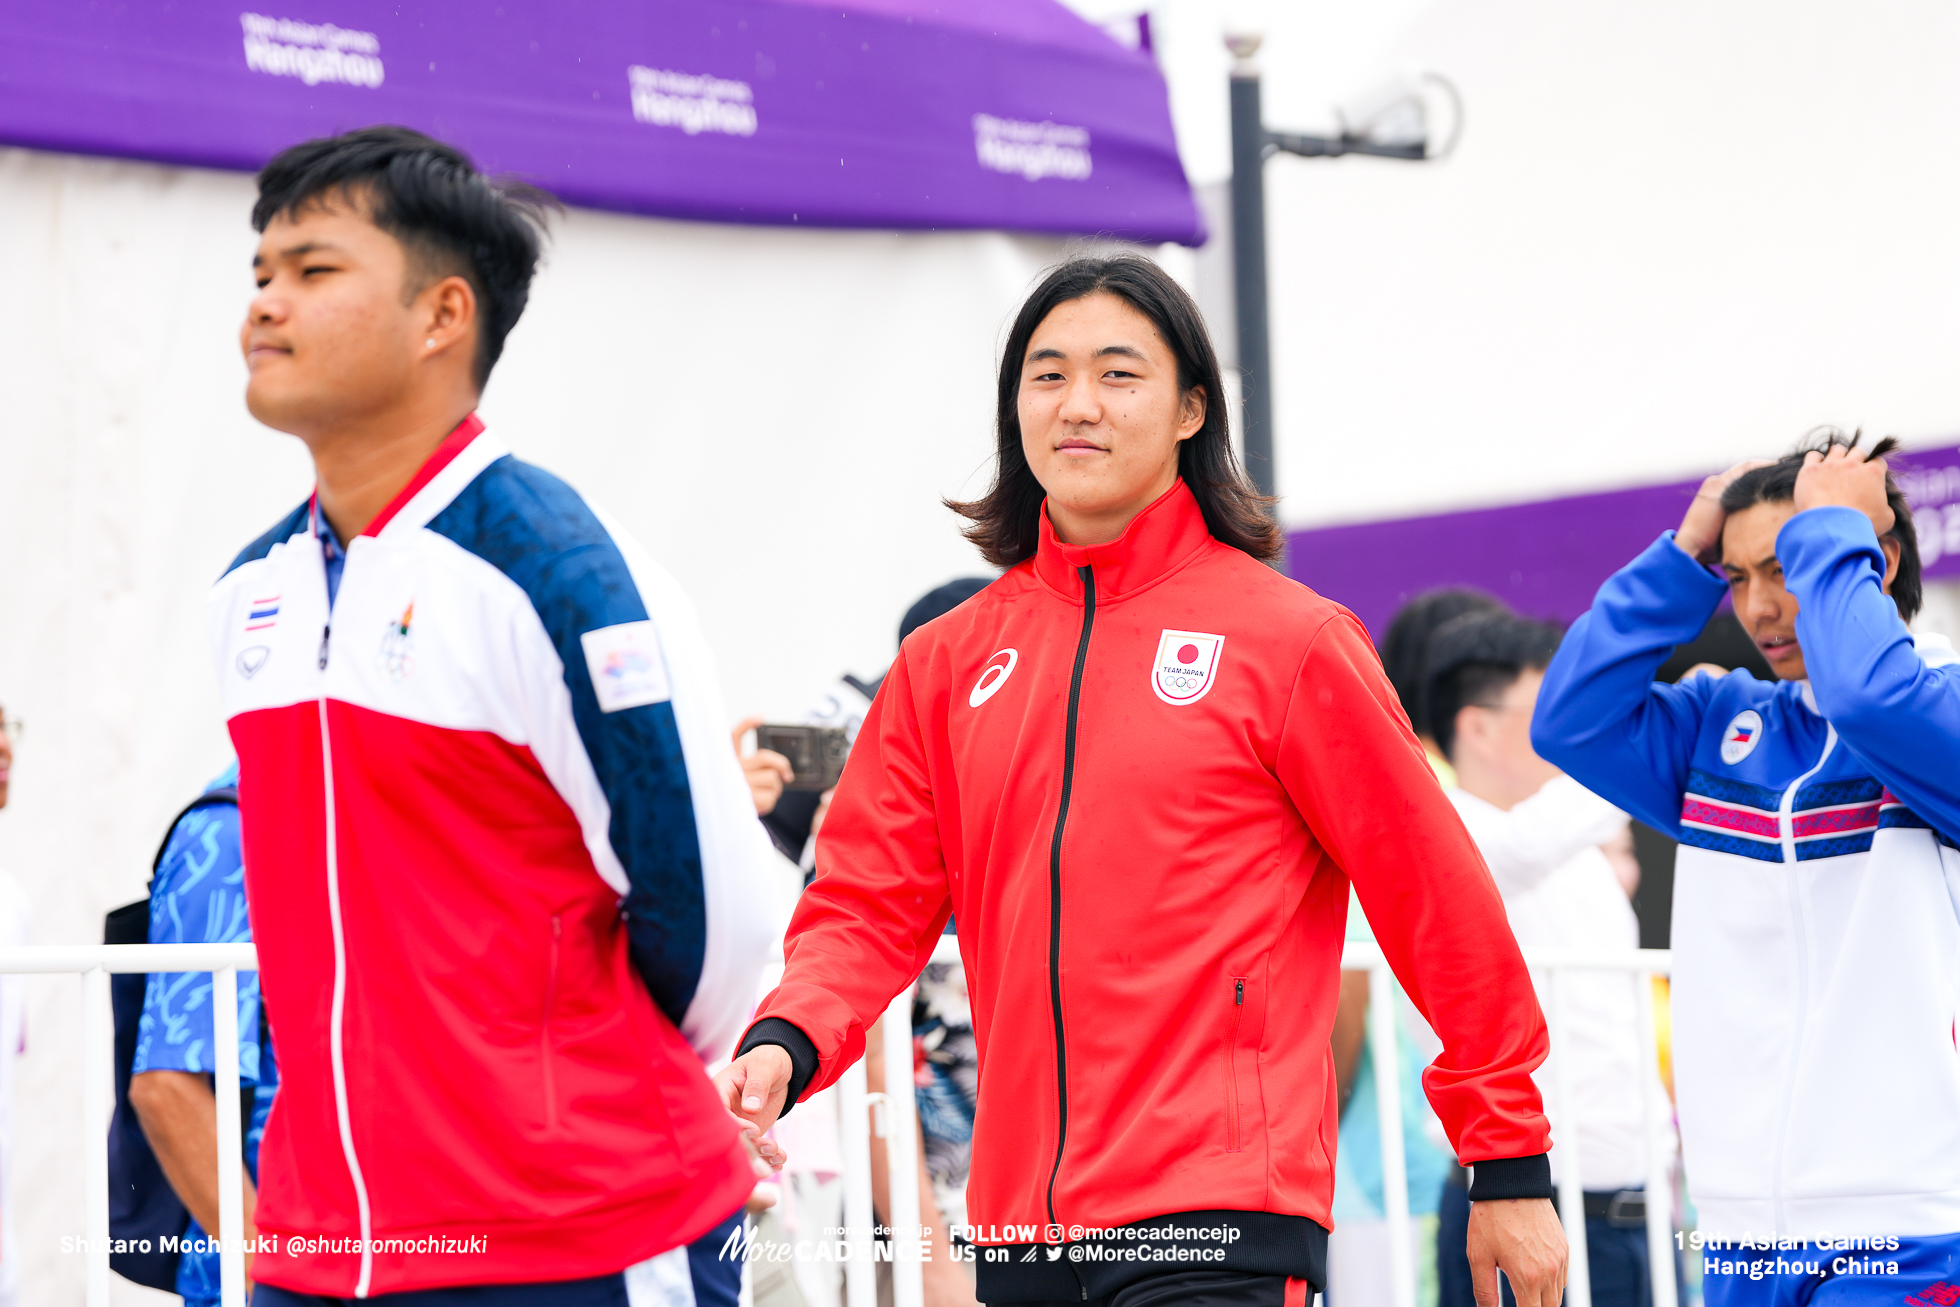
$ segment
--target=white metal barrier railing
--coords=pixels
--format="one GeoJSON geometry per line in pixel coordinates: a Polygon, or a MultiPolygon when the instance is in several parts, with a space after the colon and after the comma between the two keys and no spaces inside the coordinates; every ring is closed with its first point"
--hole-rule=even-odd
{"type": "MultiPolygon", "coordinates": [[[[1522,951],[1529,967],[1550,972],[1551,1001],[1547,1021],[1552,1048],[1560,1047],[1563,1022],[1560,976],[1573,970],[1625,972],[1634,987],[1642,1053],[1641,1090],[1647,1154],[1645,1207],[1652,1307],[1677,1307],[1671,1185],[1672,1149],[1654,1093],[1659,1080],[1652,993],[1652,977],[1671,973],[1671,954],[1665,950],[1625,950],[1608,953],[1527,946],[1522,951]]],[[[1352,940],[1345,945],[1341,969],[1370,975],[1370,999],[1367,1036],[1374,1072],[1388,1246],[1391,1307],[1414,1307],[1416,1299],[1413,1240],[1407,1186],[1392,972],[1377,944],[1352,940]]],[[[917,1234],[919,1202],[910,1053],[910,987],[896,996],[884,1015],[887,1119],[886,1136],[894,1241],[902,1231],[917,1234]]],[[[863,1233],[846,1264],[847,1307],[873,1307],[875,1290],[870,1259],[871,1200],[869,1142],[862,1063],[845,1073],[842,1098],[846,1228],[863,1233]]],[[[1576,1126],[1577,1104],[1569,1084],[1569,1061],[1560,1058],[1555,1067],[1558,1116],[1552,1123],[1559,1156],[1559,1207],[1569,1249],[1567,1307],[1591,1307],[1583,1194],[1576,1126]]],[[[915,1259],[893,1258],[894,1307],[923,1307],[922,1269],[915,1259]]],[[[949,935],[936,943],[933,961],[960,961],[956,940],[949,935]]]]}
{"type": "Polygon", "coordinates": [[[0,974],[77,974],[81,979],[83,1062],[82,1093],[85,1217],[86,1307],[110,1307],[109,1206],[107,1135],[113,1040],[109,975],[136,973],[207,972],[212,973],[213,1048],[217,1118],[221,1287],[223,1307],[246,1307],[243,1253],[243,1172],[239,1165],[244,1129],[240,1111],[237,1006],[237,972],[257,970],[257,952],[251,943],[188,945],[32,946],[0,948],[0,974]]]}
{"type": "MultiPolygon", "coordinates": [[[[110,974],[207,971],[212,974],[223,1307],[244,1307],[243,1171],[222,1161],[241,1156],[236,973],[258,968],[254,944],[191,945],[39,946],[0,948],[0,974],[76,974],[81,978],[87,1307],[108,1307],[110,1294],[107,1141],[111,1048],[109,978],[110,974]]],[[[841,1145],[844,1162],[844,1222],[852,1248],[845,1262],[846,1307],[875,1307],[869,1108],[880,1105],[890,1181],[892,1260],[894,1307],[923,1307],[923,1273],[919,1255],[930,1242],[921,1230],[915,1098],[911,1069],[911,991],[896,995],[882,1018],[886,1073],[883,1093],[868,1094],[862,1060],[841,1077],[841,1145]]],[[[1560,977],[1568,970],[1619,971],[1630,975],[1640,1022],[1642,1105],[1647,1128],[1646,1218],[1653,1307],[1677,1307],[1670,1175],[1672,1159],[1653,1088],[1659,1081],[1651,980],[1672,970],[1666,950],[1631,950],[1599,954],[1567,949],[1525,948],[1527,964],[1551,972],[1548,1024],[1552,1047],[1559,1047],[1563,1020],[1560,977]]],[[[1393,975],[1377,945],[1352,940],[1345,945],[1341,968],[1370,974],[1368,1041],[1374,1071],[1389,1252],[1392,1307],[1415,1307],[1413,1248],[1406,1181],[1393,975]]],[[[1557,1073],[1560,1208],[1571,1251],[1566,1302],[1572,1307],[1591,1307],[1576,1117],[1567,1061],[1560,1058],[1557,1073]]],[[[936,944],[933,961],[959,961],[957,940],[947,935],[936,944]]]]}

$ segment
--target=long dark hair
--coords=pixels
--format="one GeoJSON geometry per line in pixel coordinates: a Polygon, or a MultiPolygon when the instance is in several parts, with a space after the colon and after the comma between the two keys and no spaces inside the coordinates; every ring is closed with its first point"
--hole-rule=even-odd
{"type": "MultiPolygon", "coordinates": [[[[1793,502],[1797,478],[1809,452],[1828,453],[1834,445],[1856,450],[1862,438],[1862,430],[1847,436],[1838,427],[1824,426],[1809,431],[1795,450],[1772,463],[1741,474],[1724,490],[1721,503],[1725,513],[1735,513],[1760,503],[1793,502]]],[[[1900,545],[1900,561],[1889,592],[1903,620],[1909,622],[1922,605],[1921,561],[1909,503],[1897,484],[1894,474],[1888,469],[1885,480],[1887,501],[1895,516],[1895,526],[1886,534],[1900,545]]],[[[1880,458],[1901,448],[1897,437],[1886,437],[1873,446],[1865,458],[1880,458]]]]}
{"type": "Polygon", "coordinates": [[[1018,414],[1020,375],[1033,333],[1058,306],[1101,292],[1116,295],[1151,321],[1176,357],[1180,394],[1202,387],[1206,399],[1204,423],[1179,449],[1178,471],[1199,504],[1212,536],[1263,561],[1279,556],[1284,541],[1270,513],[1271,502],[1247,482],[1232,447],[1221,371],[1200,310],[1188,294],[1154,262],[1140,255],[1126,253],[1113,256],[1073,258],[1052,270],[1023,305],[1007,337],[999,372],[997,396],[997,456],[993,482],[984,496],[971,502],[944,501],[971,523],[963,532],[991,564],[1010,569],[1036,554],[1043,491],[1025,456],[1018,414]]]}

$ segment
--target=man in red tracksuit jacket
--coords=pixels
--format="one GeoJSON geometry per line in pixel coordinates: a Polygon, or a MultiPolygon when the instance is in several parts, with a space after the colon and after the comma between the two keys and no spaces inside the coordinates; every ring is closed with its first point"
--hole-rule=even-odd
{"type": "Polygon", "coordinates": [[[1338,1116],[1329,1047],[1350,879],[1402,984],[1445,1043],[1424,1084],[1459,1158],[1474,1165],[1470,1250],[1482,1299],[1496,1303],[1494,1265],[1504,1268],[1525,1305],[1558,1303],[1566,1250],[1549,1200],[1548,1129],[1530,1075],[1548,1049],[1543,1022],[1491,877],[1424,760],[1363,629],[1350,614],[1259,561],[1277,552],[1277,531],[1232,461],[1215,361],[1195,305],[1148,260],[1124,258],[1065,264],[1035,292],[1010,334],[1000,379],[999,470],[967,533],[1007,575],[907,640],[860,733],[818,845],[818,874],[791,923],[785,975],[718,1081],[729,1107],[760,1129],[861,1055],[866,1027],[921,969],[950,913],[956,918],[982,1061],[968,1203],[985,1302],[1298,1303],[1323,1282],[1338,1116]]]}

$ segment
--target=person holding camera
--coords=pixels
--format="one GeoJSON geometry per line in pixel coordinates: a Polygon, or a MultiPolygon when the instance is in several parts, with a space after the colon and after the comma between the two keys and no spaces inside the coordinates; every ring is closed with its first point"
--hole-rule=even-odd
{"type": "Polygon", "coordinates": [[[1001,579],[906,640],[862,727],[816,848],[817,874],[792,918],[785,975],[717,1081],[727,1105],[758,1131],[855,1060],[886,1003],[919,975],[949,914],[956,916],[981,1063],[968,1202],[983,1302],[1302,1304],[1323,1281],[1338,1111],[1329,1047],[1350,878],[1400,978],[1445,1045],[1424,1083],[1461,1157],[1476,1163],[1468,1253],[1492,1296],[1500,1266],[1527,1307],[1556,1304],[1564,1283],[1565,1243],[1550,1202],[1549,1132],[1530,1073],[1546,1055],[1545,1027],[1491,878],[1425,760],[1362,628],[1347,612],[1269,568],[1281,535],[1233,459],[1218,364],[1195,303],[1147,258],[1124,256],[1062,264],[1038,286],[1010,328],[999,375],[997,474],[986,497],[957,507],[1001,579]]]}

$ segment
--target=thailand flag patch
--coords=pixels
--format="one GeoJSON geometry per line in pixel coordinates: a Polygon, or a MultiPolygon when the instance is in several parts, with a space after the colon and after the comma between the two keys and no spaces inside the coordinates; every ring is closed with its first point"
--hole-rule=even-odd
{"type": "Polygon", "coordinates": [[[1174,630],[1163,630],[1151,671],[1151,684],[1156,696],[1168,704],[1183,705],[1195,702],[1207,694],[1216,680],[1224,639],[1222,635],[1174,630]]]}
{"type": "Polygon", "coordinates": [[[1734,717],[1725,730],[1720,748],[1722,762],[1732,765],[1738,763],[1752,752],[1762,734],[1762,718],[1755,710],[1745,710],[1734,717]]]}
{"type": "Polygon", "coordinates": [[[253,631],[266,629],[275,625],[279,610],[279,595],[268,597],[251,599],[248,608],[246,630],[253,631]]]}

